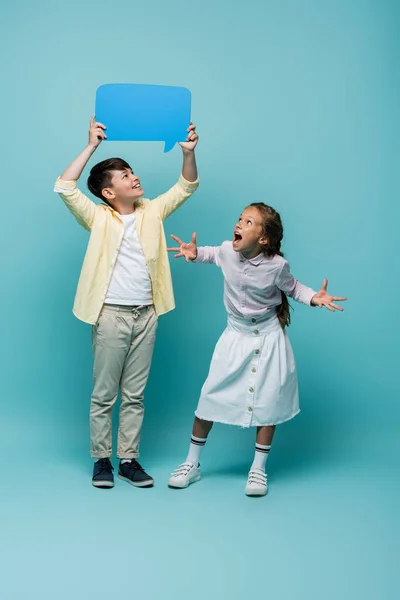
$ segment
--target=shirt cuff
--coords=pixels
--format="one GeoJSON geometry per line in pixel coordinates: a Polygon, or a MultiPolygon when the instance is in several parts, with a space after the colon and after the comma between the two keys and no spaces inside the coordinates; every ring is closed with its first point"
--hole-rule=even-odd
{"type": "Polygon", "coordinates": [[[179,180],[180,185],[182,186],[185,191],[190,193],[195,191],[198,188],[199,184],[199,178],[196,179],[196,181],[192,182],[187,181],[182,175],[180,175],[179,180]]]}
{"type": "Polygon", "coordinates": [[[63,180],[59,177],[58,177],[55,184],[54,189],[55,193],[61,193],[65,191],[73,191],[76,187],[76,183],[78,183],[74,180],[63,180]]]}
{"type": "Polygon", "coordinates": [[[312,306],[311,303],[312,298],[317,294],[317,292],[311,289],[310,289],[305,292],[306,296],[305,300],[305,304],[312,306]]]}
{"type": "Polygon", "coordinates": [[[204,248],[202,247],[198,247],[197,250],[197,255],[195,259],[190,262],[197,263],[201,263],[204,259],[204,248]]]}

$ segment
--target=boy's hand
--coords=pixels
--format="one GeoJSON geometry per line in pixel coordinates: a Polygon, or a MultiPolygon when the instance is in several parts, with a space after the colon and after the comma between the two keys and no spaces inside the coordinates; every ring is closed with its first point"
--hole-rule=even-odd
{"type": "Polygon", "coordinates": [[[342,297],[331,296],[327,291],[328,280],[324,279],[323,285],[316,295],[315,294],[311,301],[311,305],[315,306],[319,306],[320,308],[325,307],[332,312],[335,312],[335,310],[343,311],[343,308],[334,303],[334,301],[346,301],[348,298],[342,297]]]}
{"type": "Polygon", "coordinates": [[[67,181],[77,181],[80,177],[83,170],[94,152],[101,142],[107,137],[104,131],[106,128],[103,124],[96,122],[93,115],[90,121],[89,138],[88,144],[78,156],[66,169],[61,176],[61,179],[67,181]]]}
{"type": "Polygon", "coordinates": [[[191,151],[195,151],[194,150],[198,142],[199,137],[197,133],[196,132],[196,126],[191,122],[189,127],[187,131],[188,131],[188,134],[186,142],[179,142],[179,143],[183,150],[191,151]]]}
{"type": "Polygon", "coordinates": [[[93,115],[90,121],[89,138],[88,145],[95,149],[99,146],[102,141],[107,137],[104,131],[107,128],[103,124],[95,121],[95,117],[93,115]]]}
{"type": "Polygon", "coordinates": [[[197,256],[196,233],[193,232],[191,242],[187,244],[183,242],[177,236],[171,235],[171,238],[175,240],[180,246],[179,248],[167,248],[167,252],[177,252],[174,257],[175,258],[184,257],[187,263],[190,260],[196,260],[197,256]]]}

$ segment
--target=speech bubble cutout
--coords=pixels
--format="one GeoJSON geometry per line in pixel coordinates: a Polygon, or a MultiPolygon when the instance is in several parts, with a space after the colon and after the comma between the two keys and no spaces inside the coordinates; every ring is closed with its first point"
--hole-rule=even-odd
{"type": "Polygon", "coordinates": [[[170,151],[176,143],[186,141],[188,128],[190,124],[191,106],[191,92],[187,89],[182,87],[134,84],[105,84],[98,88],[96,94],[96,105],[95,112],[97,121],[103,123],[106,127],[107,141],[165,141],[164,153],[170,151]]]}

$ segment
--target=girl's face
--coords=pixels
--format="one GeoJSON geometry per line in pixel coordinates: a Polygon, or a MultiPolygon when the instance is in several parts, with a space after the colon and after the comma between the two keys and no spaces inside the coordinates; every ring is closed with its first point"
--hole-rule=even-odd
{"type": "Polygon", "coordinates": [[[233,247],[234,251],[242,253],[246,258],[253,258],[259,254],[262,250],[267,241],[263,233],[263,224],[261,216],[257,208],[255,207],[247,207],[242,213],[234,230],[233,247]]]}

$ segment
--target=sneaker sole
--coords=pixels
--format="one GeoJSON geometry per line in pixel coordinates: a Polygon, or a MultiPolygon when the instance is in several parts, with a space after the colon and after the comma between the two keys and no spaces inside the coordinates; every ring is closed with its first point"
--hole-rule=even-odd
{"type": "Polygon", "coordinates": [[[179,482],[175,483],[169,481],[168,483],[168,487],[176,489],[185,489],[190,486],[189,485],[198,481],[201,479],[201,475],[199,474],[193,478],[189,481],[185,483],[184,482],[180,483],[179,482]]]}
{"type": "Polygon", "coordinates": [[[247,496],[252,497],[261,497],[267,495],[267,491],[269,490],[262,491],[260,490],[246,490],[245,492],[247,496]]]}
{"type": "Polygon", "coordinates": [[[118,478],[121,480],[126,482],[136,487],[142,487],[140,488],[147,487],[153,487],[154,483],[154,479],[147,480],[140,482],[134,482],[127,478],[119,474],[118,473],[118,478]]]}
{"type": "Polygon", "coordinates": [[[92,481],[92,485],[97,488],[105,489],[109,489],[114,487],[114,482],[106,481],[92,481]]]}

